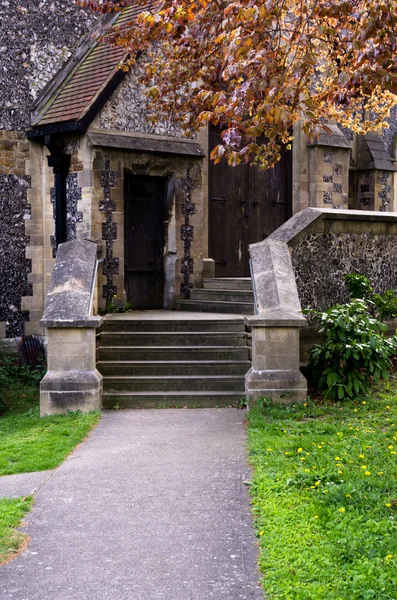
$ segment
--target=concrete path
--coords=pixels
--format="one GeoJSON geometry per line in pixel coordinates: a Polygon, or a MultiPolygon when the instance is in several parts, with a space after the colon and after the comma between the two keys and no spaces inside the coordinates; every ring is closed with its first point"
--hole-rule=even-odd
{"type": "Polygon", "coordinates": [[[26,473],[6,476],[0,476],[0,498],[6,497],[15,498],[13,497],[29,496],[34,495],[46,482],[53,472],[50,470],[48,471],[43,471],[30,473],[26,473]]]}
{"type": "Polygon", "coordinates": [[[243,424],[244,412],[236,409],[202,409],[198,410],[142,410],[105,413],[101,422],[85,443],[78,448],[39,490],[34,508],[28,517],[26,530],[32,540],[22,555],[0,569],[0,598],[4,600],[263,600],[263,593],[257,585],[256,555],[257,549],[248,508],[247,489],[243,482],[249,475],[246,465],[243,424]]]}

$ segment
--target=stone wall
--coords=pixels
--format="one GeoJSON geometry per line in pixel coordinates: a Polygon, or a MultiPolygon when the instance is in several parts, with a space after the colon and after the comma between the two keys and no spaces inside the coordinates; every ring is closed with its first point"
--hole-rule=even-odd
{"type": "Polygon", "coordinates": [[[77,41],[89,30],[97,16],[76,6],[73,0],[3,0],[1,4],[0,19],[0,46],[2,50],[0,56],[0,130],[24,131],[30,124],[30,105],[37,93],[54,75],[63,62],[69,55],[77,41]]]}
{"type": "Polygon", "coordinates": [[[397,218],[395,214],[352,211],[319,211],[298,214],[275,233],[279,236],[289,232],[289,247],[298,291],[302,307],[310,307],[323,310],[337,303],[343,303],[349,299],[343,277],[348,273],[359,273],[368,277],[376,292],[381,293],[388,289],[397,289],[397,264],[395,260],[397,253],[397,218]],[[302,226],[302,220],[307,226],[302,226]]]}
{"type": "MultiPolygon", "coordinates": [[[[0,336],[11,337],[25,333],[38,333],[39,327],[38,322],[42,314],[43,298],[45,240],[42,235],[45,219],[43,212],[43,194],[49,174],[45,165],[46,157],[42,147],[25,139],[24,133],[30,126],[30,112],[33,101],[70,55],[74,47],[98,17],[78,7],[70,0],[2,0],[0,15],[0,141],[0,253],[2,257],[0,267],[0,336]]],[[[72,159],[72,174],[68,182],[70,199],[69,235],[73,238],[79,215],[75,205],[79,198],[75,173],[79,169],[72,159]]]]}

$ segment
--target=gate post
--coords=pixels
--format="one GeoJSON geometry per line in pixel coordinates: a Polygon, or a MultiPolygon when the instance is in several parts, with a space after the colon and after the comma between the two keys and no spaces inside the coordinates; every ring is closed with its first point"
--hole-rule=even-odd
{"type": "Polygon", "coordinates": [[[246,377],[246,399],[254,402],[262,397],[278,402],[305,401],[307,397],[307,382],[299,370],[300,354],[299,334],[300,328],[306,326],[307,322],[302,313],[288,246],[281,242],[268,239],[250,246],[251,269],[255,303],[256,315],[244,318],[246,323],[252,330],[252,366],[246,377]]]}
{"type": "Polygon", "coordinates": [[[103,318],[91,315],[91,311],[96,278],[97,258],[97,245],[93,242],[82,240],[73,240],[59,246],[41,323],[47,330],[47,349],[48,371],[40,384],[40,416],[65,413],[78,410],[85,412],[101,409],[102,375],[96,370],[96,330],[101,324],[103,318]]]}
{"type": "Polygon", "coordinates": [[[259,315],[244,318],[246,323],[252,330],[252,366],[246,377],[246,398],[254,402],[263,396],[276,402],[305,402],[307,397],[307,384],[306,380],[299,370],[299,329],[306,325],[306,320],[302,317],[278,311],[272,315],[259,315]]]}

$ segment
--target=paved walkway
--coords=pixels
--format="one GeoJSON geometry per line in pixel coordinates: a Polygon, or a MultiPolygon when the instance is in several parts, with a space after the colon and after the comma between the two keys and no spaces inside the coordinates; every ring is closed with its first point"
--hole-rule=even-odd
{"type": "Polygon", "coordinates": [[[257,585],[256,557],[257,549],[248,508],[247,490],[243,482],[248,476],[244,445],[243,411],[235,409],[203,409],[199,410],[145,410],[109,412],[90,436],[39,489],[34,509],[28,517],[26,530],[32,540],[22,555],[0,569],[0,598],[4,600],[263,600],[263,593],[257,585]]]}

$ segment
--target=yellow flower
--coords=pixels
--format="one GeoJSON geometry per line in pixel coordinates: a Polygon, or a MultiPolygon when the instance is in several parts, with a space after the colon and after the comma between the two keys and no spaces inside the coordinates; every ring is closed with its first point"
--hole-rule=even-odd
{"type": "Polygon", "coordinates": [[[340,475],[344,473],[343,472],[342,470],[338,470],[338,474],[340,475]]]}
{"type": "Polygon", "coordinates": [[[272,452],[273,451],[272,448],[267,448],[267,451],[272,452]]]}
{"type": "Polygon", "coordinates": [[[385,506],[387,507],[391,507],[391,503],[386,503],[385,506]]]}
{"type": "Polygon", "coordinates": [[[392,455],[396,455],[396,452],[395,451],[391,451],[390,455],[391,454],[392,455]]]}
{"type": "Polygon", "coordinates": [[[335,457],[336,462],[337,461],[340,461],[341,460],[339,456],[335,457]]]}
{"type": "Polygon", "coordinates": [[[370,476],[371,474],[371,472],[367,471],[365,473],[366,476],[370,476]]]}
{"type": "Polygon", "coordinates": [[[393,555],[392,554],[388,554],[385,558],[385,559],[387,562],[390,561],[393,557],[393,555]]]}
{"type": "Polygon", "coordinates": [[[321,481],[316,481],[315,484],[315,486],[320,486],[321,485],[321,481]]]}
{"type": "Polygon", "coordinates": [[[286,456],[290,454],[290,452],[285,452],[285,454],[286,456]]]}
{"type": "Polygon", "coordinates": [[[300,453],[304,450],[302,448],[298,448],[297,451],[299,453],[300,453]]]}
{"type": "Polygon", "coordinates": [[[317,515],[316,515],[312,518],[317,519],[320,517],[317,515]]]}
{"type": "Polygon", "coordinates": [[[387,404],[386,409],[390,409],[390,406],[388,405],[387,404]]]}
{"type": "Polygon", "coordinates": [[[358,410],[356,409],[354,409],[354,412],[358,412],[358,410]]]}
{"type": "Polygon", "coordinates": [[[393,445],[389,445],[388,448],[389,450],[393,450],[393,445]]]}
{"type": "Polygon", "coordinates": [[[264,531],[260,531],[259,534],[259,536],[262,536],[264,533],[264,531]]]}
{"type": "Polygon", "coordinates": [[[304,403],[303,406],[306,407],[307,405],[307,403],[304,403]]]}
{"type": "Polygon", "coordinates": [[[338,509],[340,513],[345,513],[345,510],[347,510],[343,507],[342,507],[338,509]]]}
{"type": "Polygon", "coordinates": [[[362,465],[361,468],[363,469],[367,469],[367,466],[366,465],[362,465]]]}
{"type": "Polygon", "coordinates": [[[305,457],[301,457],[300,459],[301,461],[305,461],[307,459],[305,457]]]}
{"type": "Polygon", "coordinates": [[[365,405],[367,403],[364,401],[362,401],[362,404],[365,405]]]}
{"type": "Polygon", "coordinates": [[[310,473],[310,469],[305,469],[304,471],[308,473],[310,473]]]}
{"type": "Polygon", "coordinates": [[[382,475],[385,473],[381,471],[377,473],[379,474],[377,475],[382,475]]]}
{"type": "Polygon", "coordinates": [[[362,453],[361,455],[360,453],[359,458],[364,459],[364,455],[362,453]]]}
{"type": "Polygon", "coordinates": [[[351,498],[353,497],[349,494],[346,494],[346,498],[351,498]]]}

